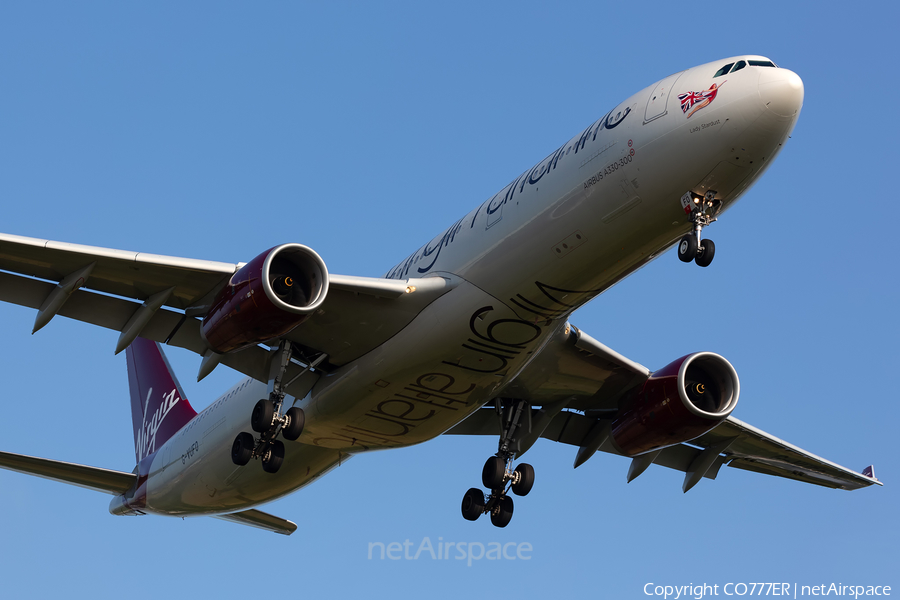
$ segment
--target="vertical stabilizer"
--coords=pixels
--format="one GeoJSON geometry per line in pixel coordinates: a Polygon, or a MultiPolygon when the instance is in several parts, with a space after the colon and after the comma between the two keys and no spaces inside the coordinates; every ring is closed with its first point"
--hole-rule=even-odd
{"type": "Polygon", "coordinates": [[[181,387],[158,343],[142,338],[136,338],[126,350],[126,354],[135,442],[136,459],[138,463],[144,458],[158,449],[197,414],[185,397],[181,387]]]}

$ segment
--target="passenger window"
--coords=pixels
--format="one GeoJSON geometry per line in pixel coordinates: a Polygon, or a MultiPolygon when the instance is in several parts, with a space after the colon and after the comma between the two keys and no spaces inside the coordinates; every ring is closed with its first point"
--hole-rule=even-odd
{"type": "Polygon", "coordinates": [[[731,71],[732,73],[742,69],[746,67],[747,66],[745,62],[745,61],[742,60],[735,64],[734,68],[731,71]]]}
{"type": "Polygon", "coordinates": [[[721,76],[729,72],[730,68],[735,64],[733,63],[729,63],[717,71],[713,78],[721,76]]]}

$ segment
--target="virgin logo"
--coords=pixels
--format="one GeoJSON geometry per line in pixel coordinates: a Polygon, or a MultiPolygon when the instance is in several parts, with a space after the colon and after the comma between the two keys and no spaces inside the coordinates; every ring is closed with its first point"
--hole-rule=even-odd
{"type": "Polygon", "coordinates": [[[177,394],[177,389],[172,389],[168,394],[164,394],[161,403],[151,416],[147,414],[147,409],[150,403],[150,399],[153,392],[152,387],[148,392],[143,413],[143,425],[137,436],[136,443],[136,452],[139,461],[157,450],[156,445],[157,433],[166,417],[181,399],[177,394]]]}

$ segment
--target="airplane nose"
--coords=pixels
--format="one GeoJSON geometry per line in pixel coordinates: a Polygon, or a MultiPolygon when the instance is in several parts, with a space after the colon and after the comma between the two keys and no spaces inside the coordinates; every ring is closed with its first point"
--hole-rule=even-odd
{"type": "Polygon", "coordinates": [[[789,70],[780,68],[766,68],[760,70],[759,91],[760,98],[767,109],[779,116],[789,118],[797,115],[803,103],[804,87],[801,78],[795,73],[789,70]]]}

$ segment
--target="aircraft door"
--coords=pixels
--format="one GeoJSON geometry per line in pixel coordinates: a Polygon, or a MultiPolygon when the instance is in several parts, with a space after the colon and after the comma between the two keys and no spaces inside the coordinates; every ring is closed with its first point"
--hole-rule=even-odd
{"type": "Polygon", "coordinates": [[[675,84],[684,71],[669,76],[660,81],[654,88],[649,97],[645,111],[644,124],[667,114],[667,102],[675,84]]]}

